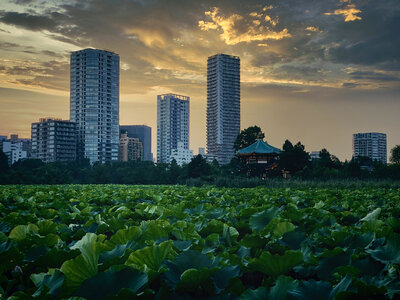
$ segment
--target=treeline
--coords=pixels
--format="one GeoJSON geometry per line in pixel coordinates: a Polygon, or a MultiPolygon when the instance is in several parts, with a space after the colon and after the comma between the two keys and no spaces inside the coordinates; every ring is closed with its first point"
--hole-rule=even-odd
{"type": "MultiPolygon", "coordinates": [[[[219,186],[240,187],[248,187],[260,185],[267,185],[273,182],[289,181],[281,175],[285,172],[290,175],[290,181],[312,181],[347,180],[352,179],[372,181],[379,180],[400,180],[400,164],[386,165],[371,161],[369,158],[363,157],[344,162],[340,161],[324,149],[320,153],[320,159],[312,161],[301,143],[293,144],[286,140],[278,161],[278,166],[274,169],[267,172],[262,168],[256,165],[249,165],[237,158],[232,159],[231,163],[227,165],[219,165],[216,161],[209,163],[200,155],[196,156],[188,165],[178,166],[174,160],[171,164],[157,164],[150,162],[113,162],[102,164],[96,163],[91,165],[88,160],[65,162],[44,163],[39,160],[29,159],[19,161],[10,167],[0,158],[0,184],[104,184],[108,183],[121,184],[184,184],[198,186],[206,184],[219,186]]],[[[5,155],[0,152],[0,156],[5,155]]]]}

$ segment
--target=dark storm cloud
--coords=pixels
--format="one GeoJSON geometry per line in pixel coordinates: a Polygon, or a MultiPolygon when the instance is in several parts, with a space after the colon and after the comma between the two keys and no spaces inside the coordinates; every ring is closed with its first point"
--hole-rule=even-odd
{"type": "Polygon", "coordinates": [[[6,42],[2,41],[0,41],[0,49],[6,50],[10,49],[14,49],[15,47],[19,47],[19,45],[15,43],[6,42]]]}
{"type": "Polygon", "coordinates": [[[8,12],[1,12],[0,22],[5,24],[18,26],[26,29],[34,31],[47,30],[54,30],[54,28],[57,24],[53,19],[48,16],[40,15],[33,15],[28,13],[8,12]]]}
{"type": "Polygon", "coordinates": [[[364,79],[376,81],[398,81],[400,80],[399,77],[391,75],[380,73],[375,72],[371,71],[356,71],[354,72],[349,73],[349,74],[352,79],[364,79]]]}
{"type": "Polygon", "coordinates": [[[354,88],[358,86],[359,86],[359,84],[352,82],[344,82],[342,85],[342,87],[347,88],[354,88]]]}
{"type": "Polygon", "coordinates": [[[69,85],[67,80],[65,80],[65,75],[67,75],[69,71],[69,64],[65,62],[61,62],[53,60],[38,64],[29,64],[22,66],[10,66],[0,65],[0,71],[4,74],[17,76],[17,78],[10,82],[24,85],[35,86],[59,90],[68,90],[69,85]],[[18,78],[22,76],[25,78],[18,78]]]}

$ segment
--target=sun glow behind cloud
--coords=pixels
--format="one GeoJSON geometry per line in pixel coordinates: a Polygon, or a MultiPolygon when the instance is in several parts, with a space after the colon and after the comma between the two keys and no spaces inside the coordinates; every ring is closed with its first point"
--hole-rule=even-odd
{"type": "Polygon", "coordinates": [[[343,15],[345,18],[345,22],[355,21],[358,20],[362,20],[362,18],[356,14],[362,13],[361,12],[361,10],[357,9],[354,4],[349,4],[344,8],[335,10],[333,13],[329,12],[326,12],[325,15],[343,15]]]}
{"type": "Polygon", "coordinates": [[[224,16],[217,7],[213,7],[210,11],[206,11],[205,14],[211,21],[199,20],[198,25],[202,31],[218,30],[221,39],[228,45],[234,45],[243,42],[249,43],[255,41],[280,40],[291,36],[286,27],[280,31],[275,31],[270,27],[274,27],[278,24],[278,19],[272,19],[269,15],[264,16],[263,13],[252,12],[248,15],[252,18],[246,18],[239,14],[232,14],[228,16],[224,16]]]}

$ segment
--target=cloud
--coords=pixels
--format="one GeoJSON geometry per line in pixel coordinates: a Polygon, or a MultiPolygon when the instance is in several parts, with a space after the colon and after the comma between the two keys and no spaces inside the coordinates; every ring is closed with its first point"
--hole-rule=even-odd
{"type": "MultiPolygon", "coordinates": [[[[5,31],[0,31],[0,57],[11,58],[16,54],[22,63],[7,66],[9,72],[20,73],[8,76],[18,76],[19,84],[34,84],[35,79],[42,87],[48,79],[52,82],[46,86],[60,87],[64,91],[68,83],[67,68],[64,74],[45,67],[44,62],[50,60],[68,64],[68,51],[88,47],[107,49],[118,53],[125,67],[121,68],[121,93],[144,93],[164,87],[172,91],[176,89],[187,94],[200,94],[206,80],[206,57],[219,52],[241,56],[242,80],[247,81],[273,82],[282,84],[315,85],[341,87],[344,80],[355,81],[361,86],[374,88],[373,82],[394,85],[396,81],[385,80],[381,77],[367,77],[352,79],[350,74],[340,71],[347,65],[358,66],[355,70],[382,72],[391,69],[390,76],[399,76],[400,66],[399,54],[400,40],[395,30],[399,25],[399,3],[395,0],[376,3],[359,1],[352,4],[348,1],[338,4],[337,0],[316,1],[311,0],[287,1],[272,1],[266,6],[262,0],[234,0],[219,3],[217,8],[212,0],[197,1],[167,0],[137,1],[120,0],[117,5],[110,1],[93,0],[86,2],[54,2],[42,8],[25,6],[22,2],[18,12],[0,11],[0,20],[5,31]],[[345,20],[349,16],[337,10],[353,8],[362,12],[362,22],[343,22],[341,17],[327,17],[324,13],[343,16],[345,20]],[[28,34],[32,31],[54,41],[60,41],[59,46],[46,49],[47,43],[38,43],[28,34]],[[33,60],[41,66],[38,70],[28,69],[23,73],[24,67],[33,60]],[[26,39],[22,39],[20,27],[27,30],[26,39]],[[11,69],[15,66],[23,69],[11,69]]],[[[354,16],[361,17],[361,13],[352,12],[354,16]]]]}
{"type": "Polygon", "coordinates": [[[361,12],[361,10],[357,9],[354,4],[349,4],[344,8],[335,10],[333,13],[329,12],[326,12],[325,15],[343,15],[345,18],[345,22],[348,22],[358,20],[362,20],[362,18],[356,14],[362,13],[361,12]]]}
{"type": "Polygon", "coordinates": [[[249,43],[255,41],[280,40],[291,36],[286,27],[280,31],[274,31],[267,23],[275,27],[278,22],[277,19],[275,20],[268,16],[264,16],[263,13],[252,12],[249,14],[251,19],[239,14],[232,14],[228,16],[224,16],[217,7],[213,7],[210,11],[206,11],[205,14],[211,21],[199,20],[198,25],[202,31],[217,30],[220,32],[220,38],[228,45],[234,45],[243,42],[249,43]]]}
{"type": "Polygon", "coordinates": [[[342,87],[347,88],[354,88],[360,85],[354,82],[344,82],[343,84],[342,82],[342,87]]]}
{"type": "Polygon", "coordinates": [[[11,25],[19,26],[26,29],[34,31],[46,30],[50,30],[54,28],[57,24],[53,19],[47,16],[39,15],[34,15],[26,13],[10,12],[3,12],[0,18],[0,22],[11,25]]]}
{"type": "Polygon", "coordinates": [[[312,26],[309,26],[305,28],[307,29],[305,30],[313,32],[317,32],[320,30],[316,27],[312,26]]]}
{"type": "Polygon", "coordinates": [[[364,80],[363,79],[375,81],[385,81],[383,82],[390,81],[399,81],[400,79],[399,77],[394,75],[382,73],[383,72],[367,71],[356,71],[348,73],[352,79],[364,80]]]}

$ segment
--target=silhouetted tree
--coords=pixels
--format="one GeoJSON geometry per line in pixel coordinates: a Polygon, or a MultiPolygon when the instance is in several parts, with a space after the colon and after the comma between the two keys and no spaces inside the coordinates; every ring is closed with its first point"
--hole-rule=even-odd
{"type": "Polygon", "coordinates": [[[391,149],[391,154],[390,161],[395,164],[400,164],[400,145],[397,145],[391,149]]]}
{"type": "Polygon", "coordinates": [[[295,146],[288,140],[286,140],[282,148],[278,164],[280,170],[284,170],[289,171],[292,175],[299,171],[304,169],[306,167],[311,167],[310,157],[308,153],[305,151],[305,147],[299,141],[295,146]]]}
{"type": "Polygon", "coordinates": [[[199,154],[200,155],[195,156],[188,165],[188,177],[191,178],[196,178],[210,175],[211,171],[211,167],[210,166],[203,157],[199,154]]]}
{"type": "Polygon", "coordinates": [[[178,181],[178,179],[181,175],[181,168],[177,163],[175,159],[173,159],[170,164],[169,169],[168,179],[168,183],[172,184],[176,184],[178,181]]]}
{"type": "Polygon", "coordinates": [[[249,146],[255,142],[259,139],[264,139],[266,135],[262,132],[260,127],[256,126],[251,126],[246,129],[242,130],[235,140],[234,147],[235,152],[239,150],[249,146]]]}
{"type": "Polygon", "coordinates": [[[9,167],[8,164],[8,159],[5,153],[0,149],[0,173],[2,173],[3,171],[3,173],[7,171],[9,167]]]}

